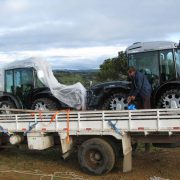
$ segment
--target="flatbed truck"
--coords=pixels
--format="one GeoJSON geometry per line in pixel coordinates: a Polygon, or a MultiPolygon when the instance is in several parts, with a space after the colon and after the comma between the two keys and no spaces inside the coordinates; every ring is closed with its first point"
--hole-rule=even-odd
{"type": "MultiPolygon", "coordinates": [[[[122,110],[114,111],[110,110],[100,111],[72,111],[68,110],[52,111],[42,111],[10,109],[11,113],[7,114],[0,114],[1,145],[5,146],[8,143],[15,145],[27,144],[29,149],[33,149],[42,150],[53,147],[55,144],[59,144],[63,158],[67,158],[73,151],[77,150],[78,160],[82,170],[90,174],[97,175],[105,174],[111,171],[121,157],[123,160],[123,172],[128,172],[132,170],[132,146],[133,142],[154,143],[180,143],[180,109],[158,109],[136,110],[122,110]]],[[[2,111],[8,109],[0,109],[2,111]]]]}

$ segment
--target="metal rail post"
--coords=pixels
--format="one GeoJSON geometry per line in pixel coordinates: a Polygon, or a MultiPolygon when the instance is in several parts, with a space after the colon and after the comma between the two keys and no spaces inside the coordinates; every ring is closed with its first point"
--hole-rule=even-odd
{"type": "Polygon", "coordinates": [[[129,134],[125,133],[124,135],[123,133],[122,140],[122,145],[124,158],[123,159],[123,172],[128,172],[132,170],[132,151],[131,142],[131,138],[129,134]]]}

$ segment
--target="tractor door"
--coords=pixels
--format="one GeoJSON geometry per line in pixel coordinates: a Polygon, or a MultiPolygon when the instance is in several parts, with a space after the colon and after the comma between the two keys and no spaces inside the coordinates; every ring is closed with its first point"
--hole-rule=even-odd
{"type": "Polygon", "coordinates": [[[167,49],[165,50],[160,51],[160,76],[161,84],[167,81],[169,81],[175,79],[176,77],[175,67],[173,55],[173,51],[172,49],[168,50],[167,49]]]}
{"type": "Polygon", "coordinates": [[[8,92],[12,93],[16,96],[22,101],[23,105],[23,106],[28,107],[31,102],[31,93],[34,86],[33,69],[31,68],[18,68],[20,69],[6,70],[5,73],[5,88],[6,92],[8,92]]]}
{"type": "Polygon", "coordinates": [[[158,51],[148,51],[150,52],[146,52],[130,54],[128,58],[128,64],[129,66],[133,66],[138,70],[141,72],[143,72],[147,77],[152,86],[153,89],[156,89],[159,85],[159,68],[158,55],[158,51]]]}
{"type": "Polygon", "coordinates": [[[175,56],[176,68],[176,72],[178,80],[180,79],[180,49],[176,49],[178,50],[175,50],[175,56]]]}

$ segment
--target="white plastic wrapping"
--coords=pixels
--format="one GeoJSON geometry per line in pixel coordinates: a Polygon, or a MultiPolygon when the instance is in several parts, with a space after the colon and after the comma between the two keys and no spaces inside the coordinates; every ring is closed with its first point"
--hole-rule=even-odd
{"type": "MultiPolygon", "coordinates": [[[[52,94],[60,101],[66,104],[71,107],[78,109],[86,109],[86,90],[84,86],[79,82],[75,84],[71,85],[66,85],[59,83],[55,77],[54,76],[51,68],[47,61],[40,59],[35,58],[31,58],[29,59],[23,60],[10,63],[5,66],[4,66],[3,70],[18,68],[29,67],[33,67],[37,72],[38,77],[41,82],[47,87],[51,89],[52,94]]],[[[2,83],[4,79],[4,75],[3,71],[0,71],[0,79],[2,83]]],[[[4,91],[4,86],[3,84],[0,88],[1,91],[4,91]]]]}

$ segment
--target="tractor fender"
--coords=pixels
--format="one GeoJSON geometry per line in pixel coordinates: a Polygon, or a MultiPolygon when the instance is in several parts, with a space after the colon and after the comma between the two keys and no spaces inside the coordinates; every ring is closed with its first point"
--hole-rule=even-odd
{"type": "Polygon", "coordinates": [[[104,90],[105,93],[111,91],[116,90],[120,90],[121,89],[125,91],[128,91],[130,88],[126,86],[122,85],[108,85],[110,86],[105,86],[103,90],[104,90]]]}
{"type": "Polygon", "coordinates": [[[121,86],[107,86],[109,87],[104,87],[104,88],[100,90],[98,94],[94,95],[93,94],[88,97],[89,98],[88,101],[88,106],[91,107],[99,107],[103,101],[112,95],[118,93],[123,92],[127,94],[128,94],[129,90],[129,88],[121,86]]]}
{"type": "Polygon", "coordinates": [[[50,92],[51,91],[47,89],[47,90],[36,92],[38,93],[33,94],[32,98],[32,102],[36,100],[37,99],[42,98],[46,98],[44,97],[52,99],[58,103],[58,104],[62,104],[61,103],[56,97],[52,96],[54,95],[50,92]]]}
{"type": "Polygon", "coordinates": [[[105,87],[103,93],[102,91],[103,95],[104,96],[108,96],[115,93],[123,92],[127,92],[128,93],[129,92],[129,88],[122,86],[117,86],[113,87],[105,87]]]}
{"type": "Polygon", "coordinates": [[[50,91],[46,90],[45,91],[41,91],[34,94],[33,93],[32,100],[34,101],[36,99],[44,97],[53,97],[52,93],[50,91]]]}

